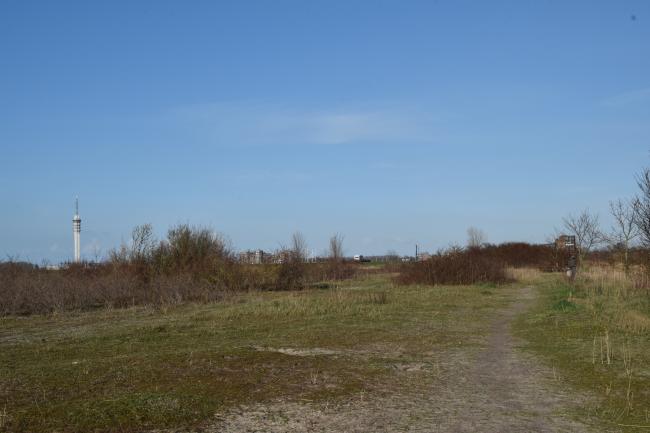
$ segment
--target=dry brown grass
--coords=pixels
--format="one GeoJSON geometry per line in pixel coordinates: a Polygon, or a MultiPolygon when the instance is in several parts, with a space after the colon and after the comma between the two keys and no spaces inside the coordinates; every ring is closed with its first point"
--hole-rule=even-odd
{"type": "Polygon", "coordinates": [[[629,297],[648,295],[650,294],[650,286],[648,278],[644,268],[640,266],[632,266],[627,274],[622,266],[603,263],[595,263],[584,267],[578,274],[577,283],[585,289],[595,295],[602,295],[626,298],[629,297]]]}
{"type": "Polygon", "coordinates": [[[648,316],[650,300],[650,293],[647,282],[647,278],[642,267],[634,267],[627,273],[619,266],[599,263],[587,266],[580,270],[575,282],[576,296],[576,302],[584,305],[595,314],[607,317],[610,326],[627,332],[638,333],[645,333],[650,332],[650,317],[648,316]]]}
{"type": "Polygon", "coordinates": [[[542,277],[542,273],[539,269],[527,267],[523,268],[516,268],[510,267],[506,269],[506,274],[508,278],[520,282],[528,284],[533,283],[537,281],[542,277]]]}
{"type": "Polygon", "coordinates": [[[647,316],[637,311],[632,310],[630,311],[625,311],[618,315],[616,324],[620,328],[632,333],[641,334],[645,334],[650,333],[650,318],[647,316]]]}

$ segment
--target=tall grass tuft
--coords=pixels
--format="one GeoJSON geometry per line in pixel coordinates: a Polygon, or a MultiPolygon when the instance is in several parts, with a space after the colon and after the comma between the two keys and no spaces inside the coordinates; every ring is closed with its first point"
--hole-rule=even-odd
{"type": "Polygon", "coordinates": [[[600,262],[583,267],[579,273],[573,286],[574,295],[577,301],[583,304],[597,316],[605,328],[615,329],[634,334],[645,334],[650,332],[650,287],[645,269],[640,266],[633,266],[627,273],[621,267],[608,265],[600,262]]]}

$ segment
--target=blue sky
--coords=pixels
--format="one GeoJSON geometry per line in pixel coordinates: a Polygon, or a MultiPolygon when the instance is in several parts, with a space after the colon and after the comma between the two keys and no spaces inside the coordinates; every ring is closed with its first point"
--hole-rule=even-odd
{"type": "Polygon", "coordinates": [[[634,174],[650,163],[650,1],[346,1],[44,2],[7,0],[0,7],[0,253],[38,262],[68,260],[72,254],[71,220],[75,195],[80,197],[83,254],[87,258],[99,257],[129,238],[132,226],[150,221],[162,237],[168,226],[181,222],[209,226],[227,235],[237,249],[256,248],[275,249],[299,229],[318,254],[333,232],[344,234],[346,253],[412,252],[415,241],[430,251],[465,239],[468,226],[483,228],[491,242],[514,240],[541,242],[560,225],[562,216],[589,206],[608,227],[607,201],[635,194],[634,174]]]}

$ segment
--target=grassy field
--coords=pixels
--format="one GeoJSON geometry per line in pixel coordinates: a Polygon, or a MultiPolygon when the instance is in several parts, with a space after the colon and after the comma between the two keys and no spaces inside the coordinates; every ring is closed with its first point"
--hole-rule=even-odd
{"type": "Polygon", "coordinates": [[[0,428],[9,431],[133,431],[181,426],[199,426],[218,412],[237,405],[280,399],[291,401],[333,401],[362,393],[380,393],[400,385],[399,368],[421,361],[431,362],[431,354],[475,344],[496,310],[510,302],[509,286],[395,287],[389,275],[375,275],[329,287],[297,292],[257,292],[235,295],[218,304],[184,305],[161,309],[135,308],[0,319],[0,428]]]}
{"type": "Polygon", "coordinates": [[[363,395],[390,398],[416,390],[425,401],[442,367],[448,387],[462,382],[456,363],[469,362],[486,343],[485,337],[501,310],[513,304],[522,284],[533,285],[539,294],[536,305],[515,320],[515,334],[523,340],[524,350],[550,369],[559,387],[568,387],[587,397],[583,408],[573,415],[578,419],[598,419],[597,424],[627,431],[639,431],[650,424],[650,302],[646,291],[614,269],[593,267],[581,274],[576,284],[570,286],[562,276],[524,270],[510,271],[517,283],[501,285],[449,286],[394,286],[391,274],[368,274],[363,277],[303,291],[240,293],[214,304],[186,304],[163,308],[140,307],[0,318],[0,431],[23,432],[60,431],[64,432],[115,431],[126,432],[172,428],[200,428],[228,410],[245,405],[286,402],[327,404],[351,400],[363,395]]]}
{"type": "Polygon", "coordinates": [[[558,381],[566,383],[596,398],[578,416],[597,415],[604,425],[628,431],[647,431],[650,427],[650,298],[646,289],[635,287],[633,280],[626,277],[622,271],[609,267],[591,266],[581,272],[575,284],[571,285],[562,276],[552,275],[530,274],[524,277],[538,288],[541,294],[538,304],[532,311],[520,317],[516,324],[516,333],[527,341],[526,349],[532,352],[555,369],[558,381]]]}

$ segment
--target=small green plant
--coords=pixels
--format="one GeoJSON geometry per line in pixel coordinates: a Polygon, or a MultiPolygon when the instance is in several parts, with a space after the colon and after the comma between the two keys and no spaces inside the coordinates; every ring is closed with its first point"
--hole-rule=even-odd
{"type": "Polygon", "coordinates": [[[568,300],[564,299],[555,303],[552,307],[555,310],[563,312],[572,312],[576,310],[577,308],[576,304],[568,300]]]}

